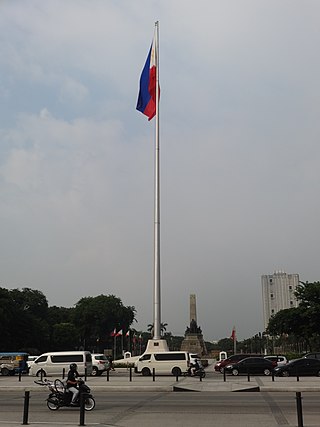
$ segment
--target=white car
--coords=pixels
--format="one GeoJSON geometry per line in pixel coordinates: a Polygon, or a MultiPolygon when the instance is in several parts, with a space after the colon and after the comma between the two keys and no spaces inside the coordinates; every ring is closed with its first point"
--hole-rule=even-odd
{"type": "Polygon", "coordinates": [[[92,354],[92,371],[91,375],[94,376],[99,376],[109,368],[109,362],[107,357],[103,354],[92,354]]]}
{"type": "Polygon", "coordinates": [[[265,358],[273,362],[277,362],[277,366],[282,366],[287,364],[288,362],[287,358],[285,356],[279,355],[273,355],[269,356],[265,356],[265,358]]]}

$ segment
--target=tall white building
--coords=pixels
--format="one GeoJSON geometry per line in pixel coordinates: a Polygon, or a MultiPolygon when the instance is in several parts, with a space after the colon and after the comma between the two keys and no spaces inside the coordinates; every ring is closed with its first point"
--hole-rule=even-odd
{"type": "Polygon", "coordinates": [[[282,271],[275,271],[273,275],[261,275],[262,290],[263,310],[264,327],[267,328],[270,317],[278,312],[278,311],[298,306],[298,302],[295,297],[294,293],[299,283],[299,274],[288,274],[282,271]]]}

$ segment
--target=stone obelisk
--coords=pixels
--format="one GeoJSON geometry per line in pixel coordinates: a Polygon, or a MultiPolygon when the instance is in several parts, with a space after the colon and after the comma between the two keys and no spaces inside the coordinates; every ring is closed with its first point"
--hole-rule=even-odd
{"type": "Polygon", "coordinates": [[[183,341],[182,340],[181,349],[183,351],[187,351],[191,353],[195,353],[201,356],[206,355],[207,351],[205,343],[203,337],[201,328],[197,324],[196,298],[196,294],[190,294],[190,326],[186,328],[185,337],[183,341]]]}
{"type": "Polygon", "coordinates": [[[196,296],[195,294],[191,294],[190,297],[190,324],[194,319],[196,323],[197,321],[196,304],[196,296]]]}

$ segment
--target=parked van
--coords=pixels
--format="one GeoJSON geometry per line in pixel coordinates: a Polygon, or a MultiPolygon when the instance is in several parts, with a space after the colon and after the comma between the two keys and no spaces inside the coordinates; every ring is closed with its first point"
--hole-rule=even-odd
{"type": "Polygon", "coordinates": [[[171,374],[175,376],[180,375],[188,369],[190,365],[190,357],[188,352],[180,351],[172,351],[168,352],[146,353],[141,356],[135,363],[135,372],[140,373],[144,376],[148,376],[152,374],[154,368],[155,370],[155,374],[171,374]]]}
{"type": "Polygon", "coordinates": [[[53,375],[57,375],[61,376],[64,368],[66,374],[68,373],[69,369],[71,363],[76,363],[79,375],[85,375],[87,372],[87,375],[91,375],[92,369],[92,362],[91,353],[87,351],[66,351],[62,352],[51,352],[45,353],[39,356],[33,363],[30,369],[30,375],[40,376],[42,371],[42,376],[53,375]]]}

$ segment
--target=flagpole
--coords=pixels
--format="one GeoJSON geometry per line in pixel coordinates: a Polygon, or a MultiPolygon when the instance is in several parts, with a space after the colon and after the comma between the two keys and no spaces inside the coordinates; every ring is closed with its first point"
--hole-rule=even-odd
{"type": "Polygon", "coordinates": [[[155,172],[154,183],[155,187],[154,214],[154,332],[153,339],[158,341],[161,337],[161,304],[160,281],[160,149],[159,126],[159,22],[155,21],[155,39],[156,83],[156,124],[155,133],[155,172]]]}

